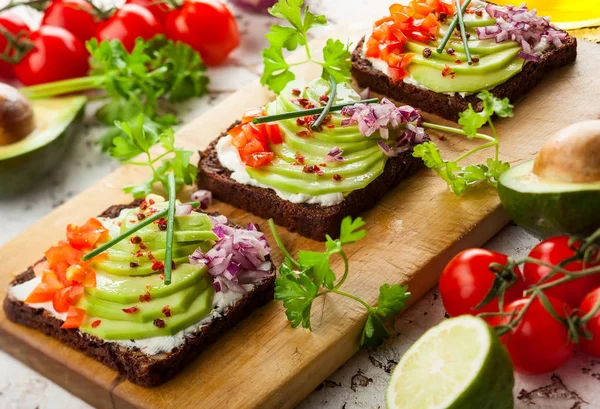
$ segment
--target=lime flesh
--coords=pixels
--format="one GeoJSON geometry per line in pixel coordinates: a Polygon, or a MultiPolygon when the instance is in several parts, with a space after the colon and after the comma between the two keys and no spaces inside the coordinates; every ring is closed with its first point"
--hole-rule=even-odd
{"type": "Polygon", "coordinates": [[[393,373],[386,394],[387,409],[508,409],[513,407],[512,391],[514,384],[512,365],[506,350],[493,330],[481,319],[470,316],[463,316],[447,320],[426,332],[404,355],[393,373]]]}

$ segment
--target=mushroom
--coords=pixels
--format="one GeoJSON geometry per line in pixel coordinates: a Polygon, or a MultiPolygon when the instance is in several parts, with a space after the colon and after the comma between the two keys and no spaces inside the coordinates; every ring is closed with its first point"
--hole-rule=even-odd
{"type": "Polygon", "coordinates": [[[600,182],[600,120],[589,120],[573,124],[559,131],[545,143],[536,158],[533,167],[533,173],[543,180],[558,182],[575,183],[587,183],[600,182]]]}
{"type": "Polygon", "coordinates": [[[0,83],[0,146],[17,142],[27,136],[34,130],[35,126],[34,116],[32,106],[28,99],[15,88],[7,84],[0,83]]]}

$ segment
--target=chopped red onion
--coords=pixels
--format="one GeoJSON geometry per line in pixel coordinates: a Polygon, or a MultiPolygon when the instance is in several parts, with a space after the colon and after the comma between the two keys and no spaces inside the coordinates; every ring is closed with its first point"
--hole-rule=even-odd
{"type": "Polygon", "coordinates": [[[496,19],[496,24],[492,26],[488,26],[477,28],[477,36],[481,40],[494,38],[497,43],[508,41],[515,41],[521,46],[522,50],[517,56],[527,61],[539,61],[539,57],[545,49],[546,45],[551,44],[558,48],[563,44],[563,40],[567,39],[567,34],[551,25],[548,17],[539,17],[535,9],[529,10],[524,4],[518,7],[511,6],[499,7],[491,4],[487,4],[486,11],[490,16],[496,19]]]}
{"type": "Polygon", "coordinates": [[[181,205],[176,205],[176,207],[175,212],[176,216],[181,216],[190,215],[192,211],[192,206],[188,204],[179,204],[181,205]]]}
{"type": "MultiPolygon", "coordinates": [[[[425,140],[426,134],[424,128],[421,127],[422,118],[418,111],[410,106],[405,106],[397,107],[390,101],[384,97],[379,104],[364,104],[360,103],[350,106],[346,106],[341,110],[342,115],[350,117],[342,121],[342,125],[352,125],[357,124],[360,133],[364,136],[369,136],[378,131],[381,138],[385,140],[389,139],[389,129],[398,129],[403,125],[405,125],[402,133],[398,139],[398,146],[408,142],[412,145],[421,143],[425,140]]],[[[386,155],[390,156],[385,146],[390,146],[380,141],[379,146],[386,155]]],[[[394,156],[398,152],[393,152],[394,156]]]]}
{"type": "Polygon", "coordinates": [[[191,199],[200,203],[200,208],[204,210],[208,208],[212,201],[212,194],[210,191],[201,189],[197,191],[196,191],[191,195],[191,199]]]}
{"type": "Polygon", "coordinates": [[[361,99],[366,99],[370,98],[370,89],[371,88],[367,87],[359,93],[361,99]]]}
{"type": "Polygon", "coordinates": [[[213,286],[215,290],[216,293],[218,293],[222,290],[220,281],[216,280],[213,281],[213,286]]]}
{"type": "Polygon", "coordinates": [[[386,156],[391,157],[398,155],[396,153],[386,142],[382,141],[378,141],[377,143],[379,147],[386,156]]]}
{"type": "Polygon", "coordinates": [[[343,150],[336,146],[334,146],[330,151],[324,158],[325,162],[332,162],[336,161],[339,162],[343,162],[344,159],[342,155],[343,151],[343,150]]]}
{"type": "Polygon", "coordinates": [[[213,223],[213,232],[217,235],[218,239],[214,247],[204,254],[199,248],[189,257],[190,264],[206,264],[209,274],[220,283],[221,291],[246,292],[240,284],[251,284],[271,274],[271,262],[266,259],[270,252],[270,248],[263,233],[259,231],[257,225],[250,223],[247,229],[233,227],[227,224],[227,218],[221,215],[216,217],[210,216],[213,223]]]}

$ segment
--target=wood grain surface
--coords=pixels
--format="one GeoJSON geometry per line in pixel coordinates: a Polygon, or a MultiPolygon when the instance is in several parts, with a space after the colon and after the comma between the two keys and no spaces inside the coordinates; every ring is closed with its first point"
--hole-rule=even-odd
{"type": "MultiPolygon", "coordinates": [[[[34,331],[12,323],[0,311],[0,347],[60,385],[98,408],[287,408],[292,407],[357,351],[360,331],[367,314],[358,303],[331,294],[315,302],[312,313],[313,332],[291,328],[286,320],[281,304],[273,302],[253,313],[251,317],[224,335],[173,380],[157,388],[146,389],[122,380],[115,372],[52,339],[34,331]]],[[[415,301],[436,283],[444,263],[463,248],[481,245],[508,222],[493,188],[486,185],[477,186],[460,198],[455,197],[440,179],[427,170],[423,170],[388,194],[377,206],[363,215],[367,223],[368,235],[364,240],[349,247],[351,273],[343,288],[372,303],[376,301],[379,286],[385,283],[407,283],[415,301]]],[[[600,48],[581,41],[576,64],[556,71],[517,104],[514,118],[498,121],[497,128],[501,136],[501,157],[514,164],[532,158],[549,135],[571,122],[600,117],[600,77],[597,72],[600,62],[600,48]]],[[[0,249],[0,299],[4,298],[9,280],[39,258],[43,251],[63,237],[66,224],[83,222],[112,204],[129,202],[131,198],[122,192],[121,187],[140,180],[147,175],[143,170],[126,166],[116,171],[54,211],[0,249]]],[[[201,150],[248,108],[259,106],[273,97],[257,83],[252,83],[179,131],[177,145],[201,150]]],[[[459,137],[431,134],[448,158],[455,157],[469,148],[473,143],[459,137]]],[[[301,249],[322,250],[323,244],[281,230],[283,239],[293,254],[301,249]]],[[[222,203],[211,206],[239,224],[256,221],[266,230],[266,222],[222,203]]],[[[487,153],[473,155],[473,160],[485,160],[487,153]]],[[[427,120],[447,124],[451,123],[426,115],[427,120]]],[[[191,189],[181,192],[181,199],[187,200],[191,189]]],[[[282,254],[274,250],[274,260],[279,263],[282,254]]],[[[335,262],[336,271],[340,271],[341,263],[335,262]]]]}

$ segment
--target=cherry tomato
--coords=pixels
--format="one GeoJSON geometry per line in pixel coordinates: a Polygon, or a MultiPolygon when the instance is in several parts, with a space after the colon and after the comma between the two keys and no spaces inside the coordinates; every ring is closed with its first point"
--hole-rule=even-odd
{"type": "Polygon", "coordinates": [[[83,226],[78,226],[70,223],[67,227],[67,238],[72,247],[76,249],[92,249],[97,242],[106,240],[108,236],[108,230],[95,218],[90,218],[83,226]]]}
{"type": "MultiPolygon", "coordinates": [[[[586,323],[586,328],[593,337],[589,340],[583,337],[581,339],[581,344],[586,352],[596,357],[600,357],[600,312],[596,312],[592,318],[586,323]]],[[[579,306],[579,313],[582,317],[593,310],[600,297],[600,286],[590,292],[584,297],[579,306]]]]}
{"type": "Polygon", "coordinates": [[[38,303],[52,301],[56,292],[64,288],[64,286],[61,281],[58,277],[56,273],[52,271],[45,271],[42,275],[41,283],[37,285],[35,289],[29,294],[25,301],[28,303],[38,303]]]}
{"type": "Polygon", "coordinates": [[[180,9],[171,11],[167,16],[165,22],[166,35],[173,40],[177,40],[186,43],[199,52],[207,65],[216,65],[222,63],[227,57],[240,43],[239,31],[234,17],[227,7],[218,0],[186,0],[180,9]]]}
{"type": "Polygon", "coordinates": [[[135,4],[143,7],[149,10],[160,23],[164,24],[167,13],[170,11],[168,5],[163,2],[158,1],[154,0],[127,0],[125,4],[135,4]]]}
{"type": "MultiPolygon", "coordinates": [[[[10,36],[16,36],[21,33],[28,34],[30,30],[26,23],[16,14],[9,11],[0,14],[0,25],[10,36]]],[[[0,79],[11,79],[13,76],[13,66],[6,61],[0,60],[0,79]]],[[[0,53],[4,53],[7,49],[9,43],[4,33],[0,33],[0,53]]],[[[12,51],[9,56],[15,56],[12,51]]]]}
{"type": "Polygon", "coordinates": [[[94,15],[94,10],[92,6],[84,0],[56,0],[51,2],[49,6],[45,11],[42,21],[42,25],[56,26],[61,27],[72,33],[75,37],[84,42],[88,40],[94,36],[97,24],[94,15]]]}
{"type": "Polygon", "coordinates": [[[33,43],[33,49],[27,53],[21,61],[15,65],[13,69],[16,76],[24,85],[32,85],[86,76],[89,68],[88,53],[83,43],[72,34],[63,28],[50,26],[42,26],[30,35],[30,39],[33,43]]]}
{"type": "Polygon", "coordinates": [[[70,328],[79,328],[83,322],[85,318],[85,310],[72,306],[70,306],[67,313],[67,317],[61,328],[65,329],[70,328]]]}
{"type": "MultiPolygon", "coordinates": [[[[508,257],[503,254],[483,249],[474,248],[462,251],[453,258],[444,269],[440,278],[439,288],[443,303],[449,315],[453,317],[465,314],[474,315],[483,312],[498,312],[498,301],[497,296],[489,303],[477,310],[473,310],[485,297],[491,288],[496,276],[489,269],[490,263],[506,264],[508,257]]],[[[520,279],[505,292],[504,302],[505,306],[523,296],[525,285],[520,278],[521,274],[517,266],[514,271],[520,279]]]]}
{"type": "MultiPolygon", "coordinates": [[[[509,352],[515,371],[523,374],[532,375],[547,373],[555,370],[565,363],[571,356],[575,345],[569,339],[567,326],[554,318],[544,307],[537,297],[529,307],[516,327],[503,336],[502,340],[509,352]]],[[[548,297],[551,304],[558,315],[564,318],[571,308],[563,301],[548,297]]],[[[519,313],[529,299],[519,299],[508,305],[504,311],[519,313]]],[[[493,324],[507,324],[511,316],[502,316],[495,319],[493,324]]]]}
{"type": "Polygon", "coordinates": [[[159,34],[164,30],[159,22],[149,10],[136,4],[125,4],[108,19],[98,24],[95,36],[99,41],[106,39],[112,40],[116,39],[121,41],[127,51],[133,50],[137,38],[148,40],[159,34]]]}
{"type": "Polygon", "coordinates": [[[273,152],[257,152],[249,155],[246,161],[247,166],[256,168],[264,166],[268,164],[272,161],[274,156],[273,152]]]}
{"type": "MultiPolygon", "coordinates": [[[[577,307],[585,295],[599,284],[599,280],[596,274],[574,280],[546,290],[546,295],[566,301],[571,307],[577,307]]],[[[557,236],[543,241],[533,248],[530,253],[529,257],[554,265],[558,264],[562,261],[574,255],[574,251],[568,246],[569,238],[566,236],[557,236]]],[[[523,268],[523,275],[525,282],[531,285],[538,283],[544,277],[550,273],[551,269],[534,263],[526,263],[523,268]]],[[[563,267],[567,270],[573,272],[581,271],[584,267],[581,262],[573,262],[563,267]]],[[[558,273],[553,277],[546,282],[551,282],[563,277],[563,274],[558,273]]],[[[587,269],[593,265],[586,265],[587,269]]]]}

